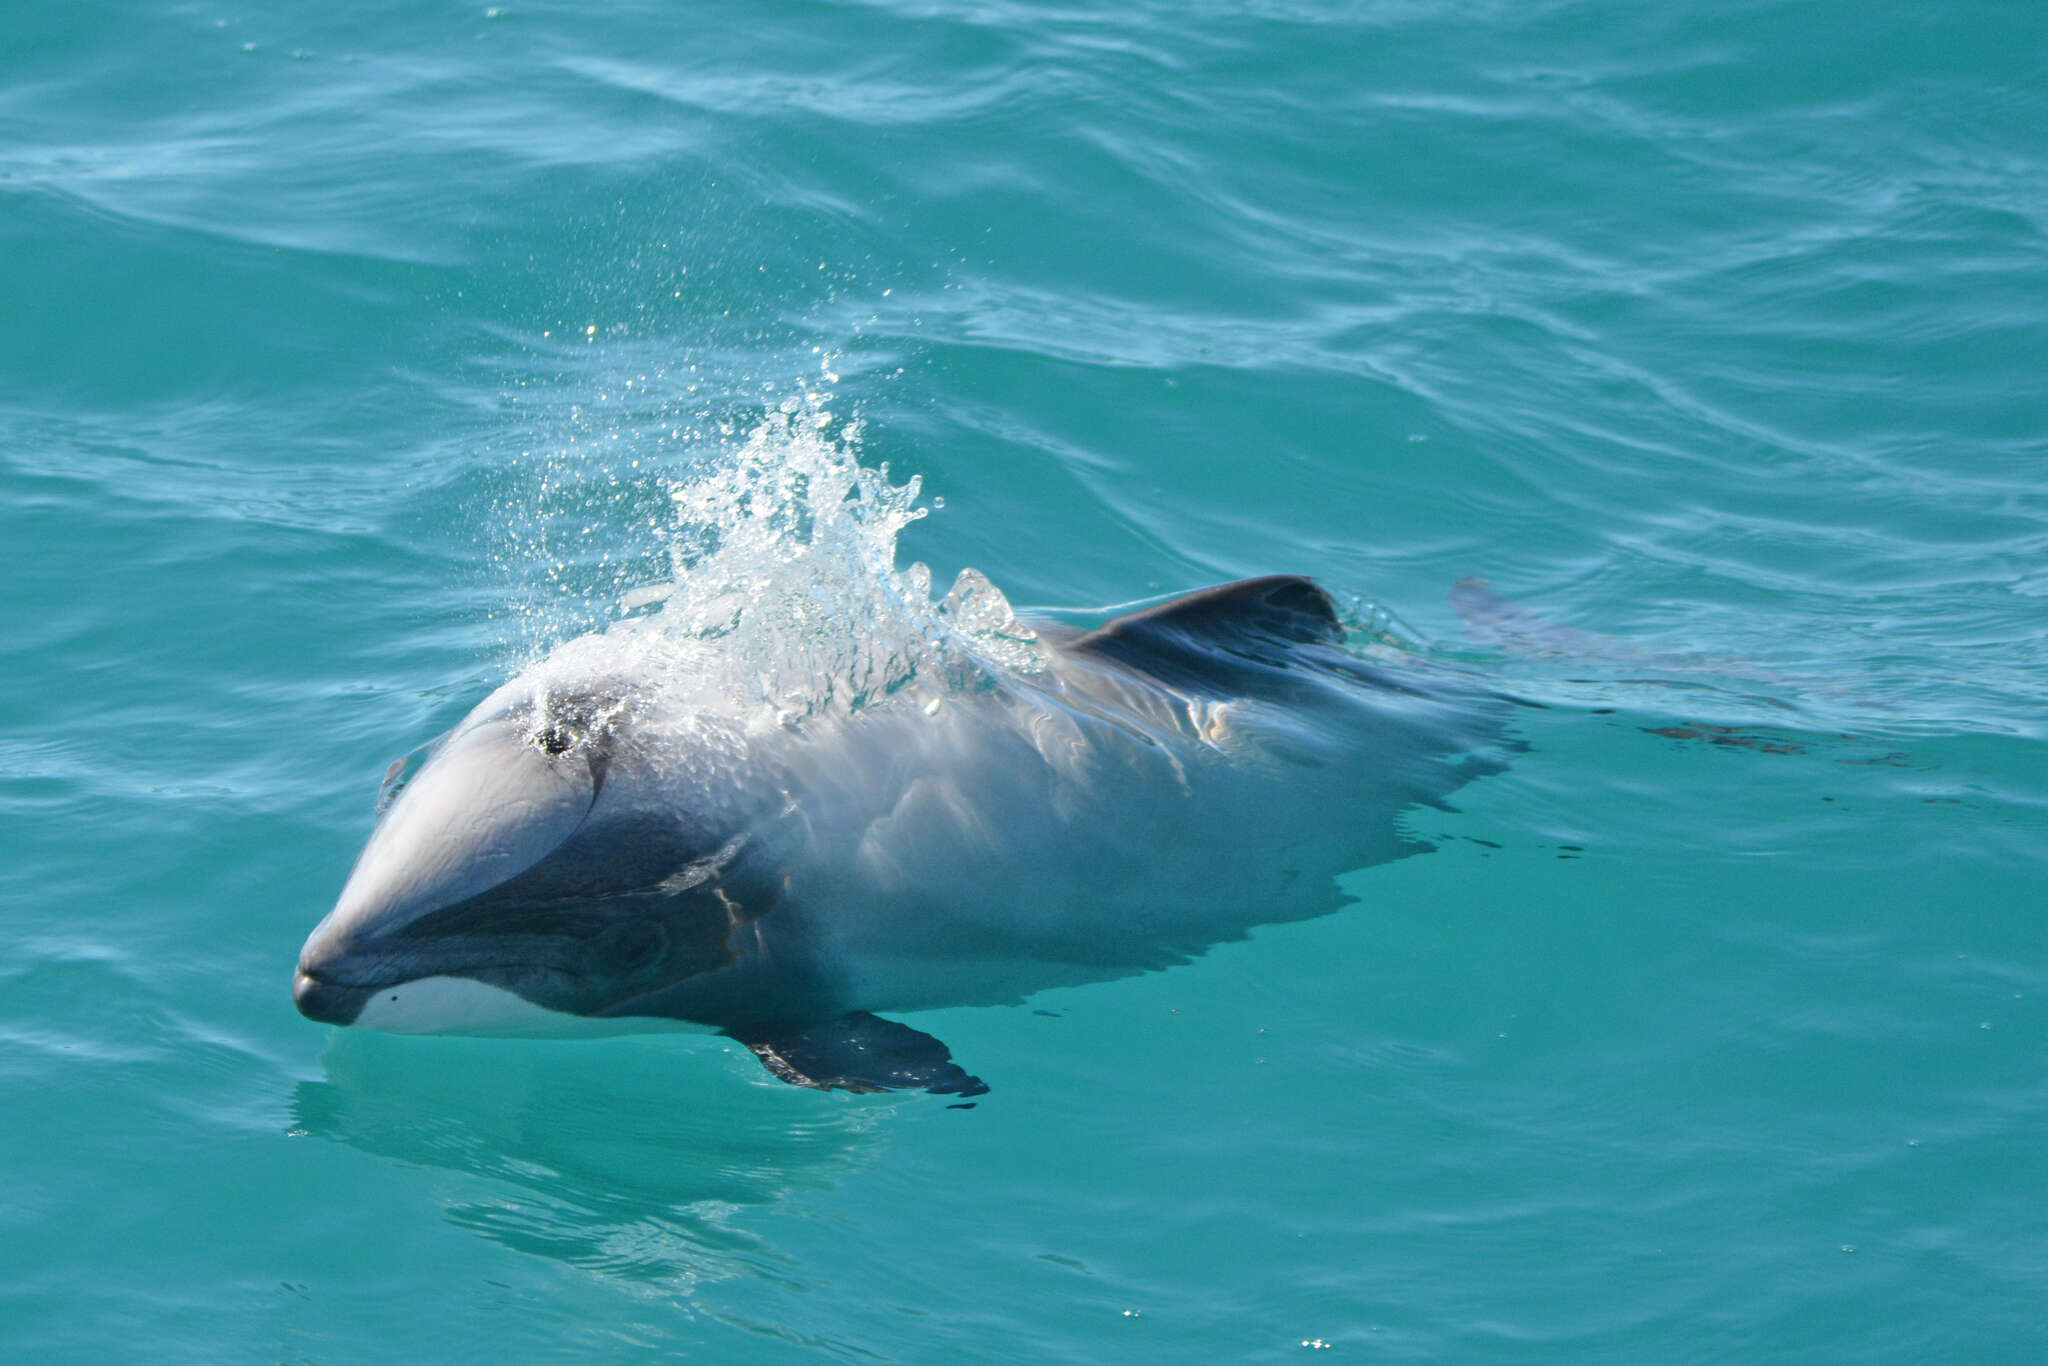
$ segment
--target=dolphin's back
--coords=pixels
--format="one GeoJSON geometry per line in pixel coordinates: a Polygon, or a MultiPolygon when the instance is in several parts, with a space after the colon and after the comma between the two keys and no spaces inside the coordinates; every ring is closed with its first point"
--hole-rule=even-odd
{"type": "Polygon", "coordinates": [[[1498,764],[1507,705],[1461,676],[1372,662],[1348,650],[1334,602],[1308,578],[1277,576],[1227,584],[1132,613],[1092,630],[1041,629],[1052,667],[980,695],[853,720],[844,740],[867,757],[830,767],[862,784],[825,793],[812,828],[833,829],[834,811],[866,804],[838,855],[817,860],[834,878],[802,903],[831,906],[802,932],[846,967],[850,1008],[882,1011],[1015,1000],[1037,989],[1121,976],[1182,962],[1261,923],[1307,918],[1339,908],[1338,874],[1428,849],[1407,833],[1405,815],[1498,764]]]}

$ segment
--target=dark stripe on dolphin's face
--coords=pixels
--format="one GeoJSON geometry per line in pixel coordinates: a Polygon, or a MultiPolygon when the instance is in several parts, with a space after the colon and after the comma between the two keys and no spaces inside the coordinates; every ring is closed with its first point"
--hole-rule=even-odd
{"type": "Polygon", "coordinates": [[[676,998],[679,987],[702,995],[696,984],[740,963],[743,936],[779,906],[779,886],[739,869],[691,886],[659,885],[631,893],[589,896],[556,894],[599,852],[596,846],[564,851],[520,878],[352,945],[348,953],[300,970],[295,981],[295,998],[308,1016],[337,1024],[352,1024],[378,990],[432,977],[465,978],[503,990],[549,1012],[584,1017],[667,1016],[689,1018],[676,998]]]}
{"type": "Polygon", "coordinates": [[[735,938],[778,905],[775,887],[736,871],[694,883],[674,875],[635,890],[618,890],[608,848],[630,863],[625,849],[645,844],[591,837],[574,840],[524,873],[451,905],[385,926],[369,923],[320,953],[308,952],[295,976],[294,996],[303,1014],[325,1022],[351,1025],[379,990],[432,977],[467,978],[514,994],[545,1010],[577,1016],[665,1012],[619,1010],[626,1002],[651,1001],[680,983],[732,966],[739,956],[735,938]]]}

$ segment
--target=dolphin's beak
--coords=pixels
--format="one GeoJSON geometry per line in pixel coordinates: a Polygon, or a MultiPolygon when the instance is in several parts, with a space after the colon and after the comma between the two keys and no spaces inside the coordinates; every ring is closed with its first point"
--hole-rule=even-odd
{"type": "Polygon", "coordinates": [[[551,754],[516,722],[496,718],[459,730],[394,801],[366,844],[333,910],[313,931],[302,951],[294,978],[294,1000],[303,1015],[322,1022],[350,1024],[378,989],[448,970],[423,958],[424,945],[407,931],[422,917],[487,891],[541,862],[580,827],[595,800],[598,782],[587,755],[577,750],[551,754]]]}

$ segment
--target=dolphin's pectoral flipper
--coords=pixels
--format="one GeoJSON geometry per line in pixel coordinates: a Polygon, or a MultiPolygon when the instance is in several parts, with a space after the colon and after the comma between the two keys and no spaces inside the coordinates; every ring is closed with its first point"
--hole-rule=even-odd
{"type": "Polygon", "coordinates": [[[786,1082],[812,1088],[868,1092],[913,1089],[966,1097],[986,1094],[988,1086],[952,1061],[949,1048],[939,1039],[903,1024],[861,1011],[819,1025],[783,1032],[738,1035],[774,1075],[786,1082]]]}

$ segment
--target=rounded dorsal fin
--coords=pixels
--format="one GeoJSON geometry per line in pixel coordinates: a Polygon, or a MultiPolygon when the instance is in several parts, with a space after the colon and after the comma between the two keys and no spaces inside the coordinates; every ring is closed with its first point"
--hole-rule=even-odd
{"type": "Polygon", "coordinates": [[[1121,658],[1159,651],[1178,653],[1193,648],[1210,648],[1237,654],[1268,652],[1274,644],[1332,644],[1341,641],[1345,633],[1330,595],[1310,579],[1296,575],[1270,575],[1214,585],[1123,616],[1075,640],[1069,649],[1121,658]]]}

